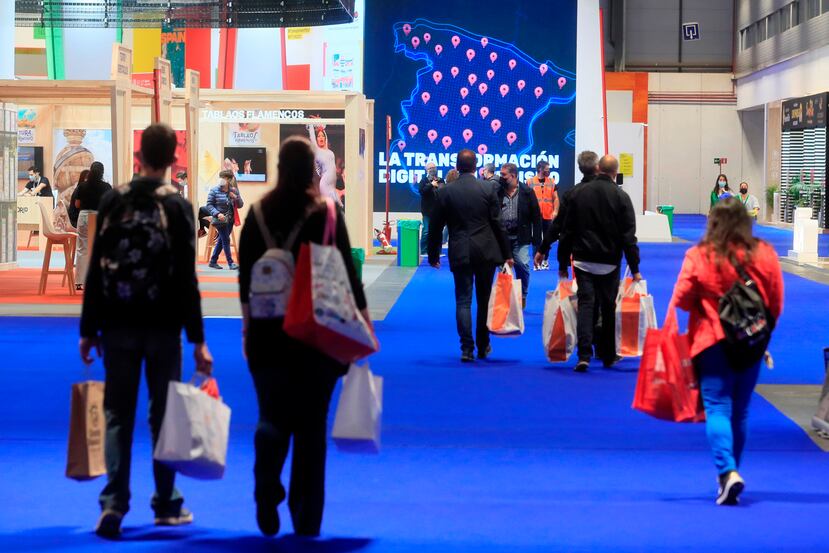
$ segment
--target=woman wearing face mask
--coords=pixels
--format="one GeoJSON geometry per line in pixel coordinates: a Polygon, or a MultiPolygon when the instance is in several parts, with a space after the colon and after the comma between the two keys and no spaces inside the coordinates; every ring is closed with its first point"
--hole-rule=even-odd
{"type": "Polygon", "coordinates": [[[710,197],[710,208],[713,209],[717,202],[724,197],[729,197],[732,195],[728,184],[728,180],[726,174],[720,174],[716,181],[710,197]]]}
{"type": "Polygon", "coordinates": [[[755,196],[748,193],[748,182],[741,182],[739,187],[740,191],[739,199],[750,216],[755,220],[756,220],[760,210],[759,202],[755,196]]]}
{"type": "Polygon", "coordinates": [[[209,192],[207,206],[213,219],[212,224],[217,230],[217,238],[216,245],[209,264],[212,269],[223,269],[218,263],[219,254],[223,251],[228,262],[229,269],[234,270],[239,268],[234,262],[231,251],[231,234],[234,224],[234,208],[240,208],[244,205],[233,172],[225,170],[220,173],[221,182],[209,192]]]}

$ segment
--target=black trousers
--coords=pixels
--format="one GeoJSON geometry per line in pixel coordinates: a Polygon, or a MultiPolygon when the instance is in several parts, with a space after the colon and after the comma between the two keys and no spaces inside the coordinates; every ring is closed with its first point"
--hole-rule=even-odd
{"type": "MultiPolygon", "coordinates": [[[[103,360],[106,373],[104,403],[106,422],[105,456],[107,469],[107,483],[99,497],[101,509],[113,509],[124,514],[129,512],[131,455],[138,392],[140,384],[142,363],[144,364],[149,394],[149,419],[153,448],[156,444],[166,408],[167,391],[171,380],[178,381],[181,377],[181,331],[131,328],[107,330],[103,335],[103,360]]],[[[156,489],[151,505],[157,516],[174,516],[179,514],[184,499],[174,486],[175,472],[160,462],[153,461],[153,471],[156,489]]]]}
{"type": "Polygon", "coordinates": [[[578,357],[580,361],[589,361],[593,355],[594,333],[594,327],[599,316],[601,317],[601,333],[596,342],[597,356],[605,362],[611,362],[615,357],[615,302],[618,291],[620,279],[620,272],[618,266],[614,271],[606,275],[596,275],[577,269],[575,270],[578,287],[578,357]]]}
{"type": "Polygon", "coordinates": [[[259,420],[255,435],[255,498],[257,503],[274,507],[286,498],[286,493],[281,481],[281,475],[292,438],[293,448],[288,504],[295,532],[304,535],[318,535],[321,527],[324,504],[327,422],[330,401],[337,378],[330,372],[313,366],[299,364],[291,368],[285,367],[251,368],[259,406],[259,420]]]}
{"type": "Polygon", "coordinates": [[[490,342],[489,331],[486,324],[488,308],[495,270],[495,265],[484,264],[476,266],[469,266],[456,269],[453,273],[455,285],[456,313],[456,321],[462,352],[472,352],[475,348],[476,342],[479,351],[485,351],[490,342]],[[471,308],[473,293],[473,286],[476,300],[476,335],[473,340],[471,308]]]}

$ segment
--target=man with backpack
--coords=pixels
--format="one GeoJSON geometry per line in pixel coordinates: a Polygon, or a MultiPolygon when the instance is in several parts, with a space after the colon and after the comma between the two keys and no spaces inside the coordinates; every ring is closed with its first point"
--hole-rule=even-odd
{"type": "MultiPolygon", "coordinates": [[[[168,384],[181,378],[181,332],[183,327],[189,342],[193,343],[197,371],[203,374],[212,373],[212,358],[204,339],[200,299],[195,268],[195,232],[192,205],[178,194],[176,188],[162,181],[168,168],[175,161],[176,135],[169,126],[154,123],[141,136],[141,173],[130,183],[107,193],[101,200],[98,216],[99,223],[86,284],[81,322],[80,355],[85,364],[92,364],[91,350],[102,351],[106,375],[104,405],[106,420],[105,452],[107,469],[107,483],[100,496],[101,515],[95,530],[101,537],[114,538],[119,536],[122,518],[129,511],[131,450],[141,366],[145,363],[149,397],[149,415],[153,447],[157,440],[165,412],[168,384]]],[[[156,490],[151,505],[155,513],[155,525],[176,526],[192,522],[194,516],[182,506],[184,500],[174,485],[175,471],[154,460],[153,469],[156,490]]]]}

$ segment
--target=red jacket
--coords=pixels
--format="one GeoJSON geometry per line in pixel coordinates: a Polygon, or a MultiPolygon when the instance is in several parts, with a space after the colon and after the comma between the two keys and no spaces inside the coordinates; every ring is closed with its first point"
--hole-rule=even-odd
{"type": "MultiPolygon", "coordinates": [[[[727,292],[738,278],[737,270],[725,259],[716,260],[715,255],[708,247],[696,246],[687,251],[674,291],[674,297],[677,307],[690,312],[689,327],[689,336],[691,343],[691,356],[695,356],[725,338],[718,314],[718,299],[727,292]]],[[[775,320],[779,318],[783,305],[783,277],[778,257],[774,249],[767,242],[760,241],[753,254],[751,264],[744,269],[757,284],[758,289],[775,320]]],[[[738,259],[743,259],[743,252],[738,252],[738,259]]]]}

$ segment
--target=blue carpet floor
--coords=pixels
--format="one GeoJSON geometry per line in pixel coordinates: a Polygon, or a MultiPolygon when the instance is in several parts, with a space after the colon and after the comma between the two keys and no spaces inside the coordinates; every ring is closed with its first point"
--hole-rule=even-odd
{"type": "MultiPolygon", "coordinates": [[[[182,478],[178,481],[197,522],[187,529],[155,530],[148,505],[151,492],[149,434],[140,414],[133,463],[133,509],[126,519],[122,543],[101,542],[91,533],[101,481],[76,483],[63,478],[70,384],[85,377],[76,353],[77,321],[69,319],[0,318],[0,391],[0,551],[237,551],[408,552],[768,551],[825,551],[823,525],[829,514],[828,460],[794,424],[757,395],[753,401],[744,471],[748,486],[741,508],[719,508],[713,504],[714,472],[702,425],[669,425],[630,410],[638,362],[628,359],[612,371],[593,367],[586,375],[573,374],[571,364],[549,365],[543,358],[540,335],[543,292],[554,285],[554,272],[533,273],[525,336],[495,340],[492,360],[462,366],[454,326],[451,273],[421,267],[386,320],[377,325],[383,350],[370,361],[374,370],[385,377],[384,444],[379,456],[353,455],[330,449],[324,537],[308,543],[289,536],[270,541],[257,536],[252,498],[252,437],[256,419],[255,397],[239,349],[239,321],[226,319],[207,320],[206,327],[223,396],[233,410],[227,477],[209,484],[182,478]]],[[[826,337],[828,288],[787,274],[787,308],[773,347],[779,367],[762,375],[763,382],[818,382],[822,378],[819,346],[826,337]]],[[[661,320],[687,244],[644,245],[642,269],[655,296],[661,320]]],[[[284,532],[292,531],[286,510],[282,509],[284,532]]],[[[700,222],[688,225],[688,232],[700,232],[700,222]]],[[[188,350],[185,375],[193,370],[188,350]]],[[[147,405],[143,396],[138,410],[144,414],[147,405]]],[[[102,376],[99,363],[91,376],[102,376]]]]}

